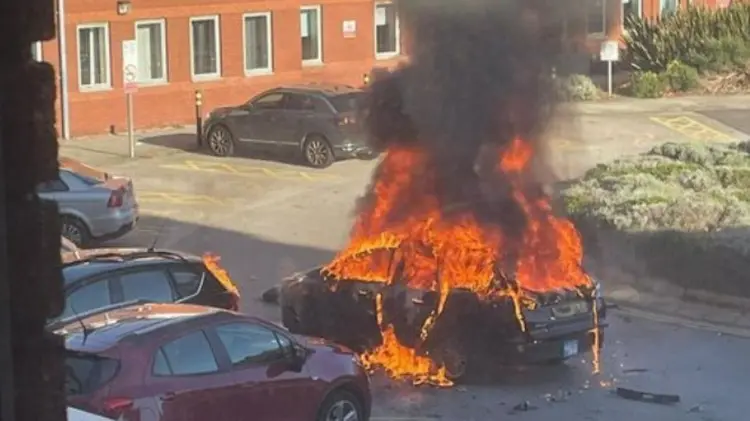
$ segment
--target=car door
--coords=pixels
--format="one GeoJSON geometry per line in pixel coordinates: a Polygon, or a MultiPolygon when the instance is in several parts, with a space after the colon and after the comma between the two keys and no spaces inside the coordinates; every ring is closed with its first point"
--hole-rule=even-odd
{"type": "Polygon", "coordinates": [[[284,114],[279,119],[276,129],[276,137],[280,139],[279,145],[291,152],[300,150],[302,139],[309,130],[310,123],[314,121],[314,117],[317,113],[316,108],[317,99],[312,95],[300,93],[288,93],[286,101],[284,103],[284,114]]]}
{"type": "Polygon", "coordinates": [[[179,335],[163,338],[152,358],[150,373],[146,381],[148,393],[155,399],[160,413],[160,421],[204,421],[208,420],[237,421],[247,419],[244,414],[233,411],[230,405],[235,385],[234,375],[229,367],[218,358],[214,349],[204,331],[198,328],[190,330],[179,335]]]}
{"type": "Polygon", "coordinates": [[[165,266],[160,265],[151,267],[119,272],[113,283],[113,299],[114,303],[143,299],[155,302],[168,303],[176,301],[178,297],[173,287],[172,282],[165,266]]]}
{"type": "Polygon", "coordinates": [[[236,399],[243,412],[253,414],[253,421],[295,421],[304,419],[314,412],[318,403],[313,400],[314,382],[304,366],[296,369],[290,365],[290,360],[283,346],[291,346],[291,341],[265,326],[247,321],[238,321],[215,325],[210,331],[223,346],[229,358],[236,381],[241,387],[236,399]]]}
{"type": "Polygon", "coordinates": [[[254,99],[237,114],[235,112],[233,125],[235,134],[238,141],[245,142],[253,147],[265,149],[276,147],[275,142],[272,136],[273,130],[272,128],[276,123],[279,113],[283,111],[283,104],[285,100],[285,94],[282,92],[276,91],[264,94],[254,99]]]}
{"type": "Polygon", "coordinates": [[[112,280],[108,278],[97,278],[95,279],[87,280],[74,284],[66,290],[65,308],[59,318],[65,318],[91,310],[109,305],[113,303],[112,284],[112,280]]]}

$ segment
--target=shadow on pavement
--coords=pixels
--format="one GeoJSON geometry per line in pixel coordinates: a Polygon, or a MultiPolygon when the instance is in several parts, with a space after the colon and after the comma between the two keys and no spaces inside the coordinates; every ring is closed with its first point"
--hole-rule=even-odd
{"type": "Polygon", "coordinates": [[[135,230],[121,238],[98,245],[98,247],[148,247],[154,244],[156,248],[171,249],[199,255],[209,252],[221,256],[221,264],[228,272],[239,288],[242,295],[242,309],[275,320],[279,320],[278,307],[264,304],[260,300],[261,294],[285,277],[292,274],[326,262],[333,257],[334,252],[313,247],[280,243],[275,241],[224,229],[157,216],[142,215],[135,230]]]}

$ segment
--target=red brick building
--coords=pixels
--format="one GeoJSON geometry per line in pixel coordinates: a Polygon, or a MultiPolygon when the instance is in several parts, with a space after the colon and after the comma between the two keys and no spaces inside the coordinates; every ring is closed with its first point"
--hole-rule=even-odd
{"type": "MultiPolygon", "coordinates": [[[[125,130],[126,121],[123,61],[123,41],[136,40],[138,90],[134,95],[134,119],[136,128],[157,127],[194,122],[194,91],[202,90],[205,111],[223,105],[242,103],[260,91],[279,84],[312,81],[361,85],[364,75],[376,66],[391,67],[404,55],[401,31],[394,6],[387,1],[372,0],[133,0],[57,0],[61,25],[64,29],[55,40],[34,46],[33,54],[57,67],[59,73],[58,128],[63,137],[125,130]],[[63,70],[59,65],[62,60],[68,64],[63,70]]],[[[566,44],[571,44],[570,52],[597,52],[601,41],[620,37],[623,15],[631,13],[654,17],[689,0],[567,0],[585,3],[584,15],[568,16],[566,44]]],[[[692,0],[696,3],[715,4],[724,0],[692,0]]],[[[553,0],[552,4],[565,6],[566,0],[553,0]]]]}

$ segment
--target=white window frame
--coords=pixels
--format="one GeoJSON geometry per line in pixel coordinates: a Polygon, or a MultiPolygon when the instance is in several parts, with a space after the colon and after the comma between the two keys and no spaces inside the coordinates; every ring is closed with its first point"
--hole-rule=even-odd
{"type": "Polygon", "coordinates": [[[598,32],[589,32],[589,18],[590,12],[587,8],[586,13],[586,29],[587,37],[593,37],[597,38],[606,37],[608,28],[608,16],[607,12],[608,10],[607,5],[610,0],[602,0],[602,11],[601,9],[603,26],[602,31],[598,32]]]}
{"type": "Polygon", "coordinates": [[[189,29],[190,52],[190,63],[191,81],[197,81],[212,80],[221,78],[222,68],[221,32],[219,15],[206,15],[202,16],[198,16],[190,17],[188,31],[189,29]],[[217,57],[216,60],[217,67],[215,73],[196,75],[195,73],[194,50],[193,23],[199,21],[206,21],[212,19],[215,23],[215,45],[217,57]]]}
{"type": "Polygon", "coordinates": [[[399,56],[401,53],[401,45],[400,20],[397,12],[395,15],[395,34],[396,40],[395,51],[379,53],[377,50],[377,23],[375,18],[377,15],[377,7],[385,5],[391,5],[396,7],[392,1],[375,1],[373,9],[373,25],[374,47],[375,55],[376,59],[390,59],[399,56]]]}
{"type": "MultiPolygon", "coordinates": [[[[318,35],[318,44],[317,42],[318,58],[316,59],[302,60],[303,66],[317,66],[323,64],[323,44],[322,21],[322,5],[308,5],[300,7],[300,14],[304,11],[309,10],[313,10],[317,11],[317,18],[316,27],[318,35]]],[[[300,34],[300,40],[301,38],[301,32],[300,34]]]]}
{"type": "Polygon", "coordinates": [[[243,68],[245,76],[273,74],[273,34],[272,13],[270,12],[255,12],[243,14],[242,18],[243,50],[243,68]],[[267,21],[267,39],[268,61],[268,67],[261,69],[247,69],[247,30],[246,19],[253,17],[265,17],[267,21]]]}
{"type": "Polygon", "coordinates": [[[44,60],[43,54],[42,43],[41,41],[37,41],[33,43],[32,44],[32,59],[33,59],[39,62],[43,62],[44,60]]]}
{"type": "Polygon", "coordinates": [[[134,22],[134,30],[135,38],[137,41],[138,27],[140,25],[144,25],[159,24],[160,26],[162,62],[163,75],[162,78],[156,79],[152,79],[145,81],[138,80],[138,86],[144,86],[160,84],[164,84],[168,82],[168,63],[166,33],[166,19],[150,19],[138,20],[134,22]]]}
{"type": "Polygon", "coordinates": [[[76,26],[77,53],[76,58],[78,73],[78,81],[79,91],[90,91],[107,90],[112,88],[111,48],[110,47],[110,34],[109,23],[105,22],[100,22],[98,23],[94,23],[80,24],[76,26]],[[82,82],[81,61],[80,57],[81,51],[81,29],[90,29],[92,28],[104,28],[105,55],[104,60],[106,68],[105,74],[106,78],[106,82],[101,84],[83,85],[82,82]]]}
{"type": "MultiPolygon", "coordinates": [[[[624,9],[625,3],[621,3],[620,14],[620,23],[622,30],[622,34],[627,34],[627,30],[625,28],[625,11],[624,9]]],[[[630,0],[638,6],[638,17],[642,19],[644,15],[643,4],[643,0],[630,0]]]]}

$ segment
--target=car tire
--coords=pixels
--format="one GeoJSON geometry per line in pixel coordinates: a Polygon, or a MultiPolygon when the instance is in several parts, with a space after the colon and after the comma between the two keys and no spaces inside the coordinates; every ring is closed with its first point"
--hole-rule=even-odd
{"type": "Polygon", "coordinates": [[[469,360],[468,355],[461,344],[456,341],[451,341],[440,344],[437,348],[429,353],[435,362],[445,367],[446,378],[454,382],[460,382],[466,379],[469,372],[469,360]]]}
{"type": "Polygon", "coordinates": [[[302,334],[302,329],[299,320],[294,312],[292,308],[286,306],[282,308],[282,324],[290,333],[297,334],[302,334]]]}
{"type": "Polygon", "coordinates": [[[91,240],[91,235],[89,230],[83,221],[76,217],[70,216],[62,216],[61,221],[61,230],[62,236],[66,238],[78,247],[82,247],[88,244],[91,240]]]}
{"type": "Polygon", "coordinates": [[[332,392],[326,397],[319,410],[315,421],[365,421],[365,415],[362,401],[352,393],[345,390],[340,389],[332,392]]]}
{"type": "Polygon", "coordinates": [[[234,154],[235,144],[234,137],[229,129],[223,125],[217,125],[209,131],[206,139],[209,149],[213,155],[221,157],[229,157],[234,154]]]}
{"type": "Polygon", "coordinates": [[[306,164],[314,168],[322,169],[331,166],[335,160],[333,150],[328,141],[324,137],[317,135],[311,135],[306,138],[302,150],[303,158],[306,164]]]}

